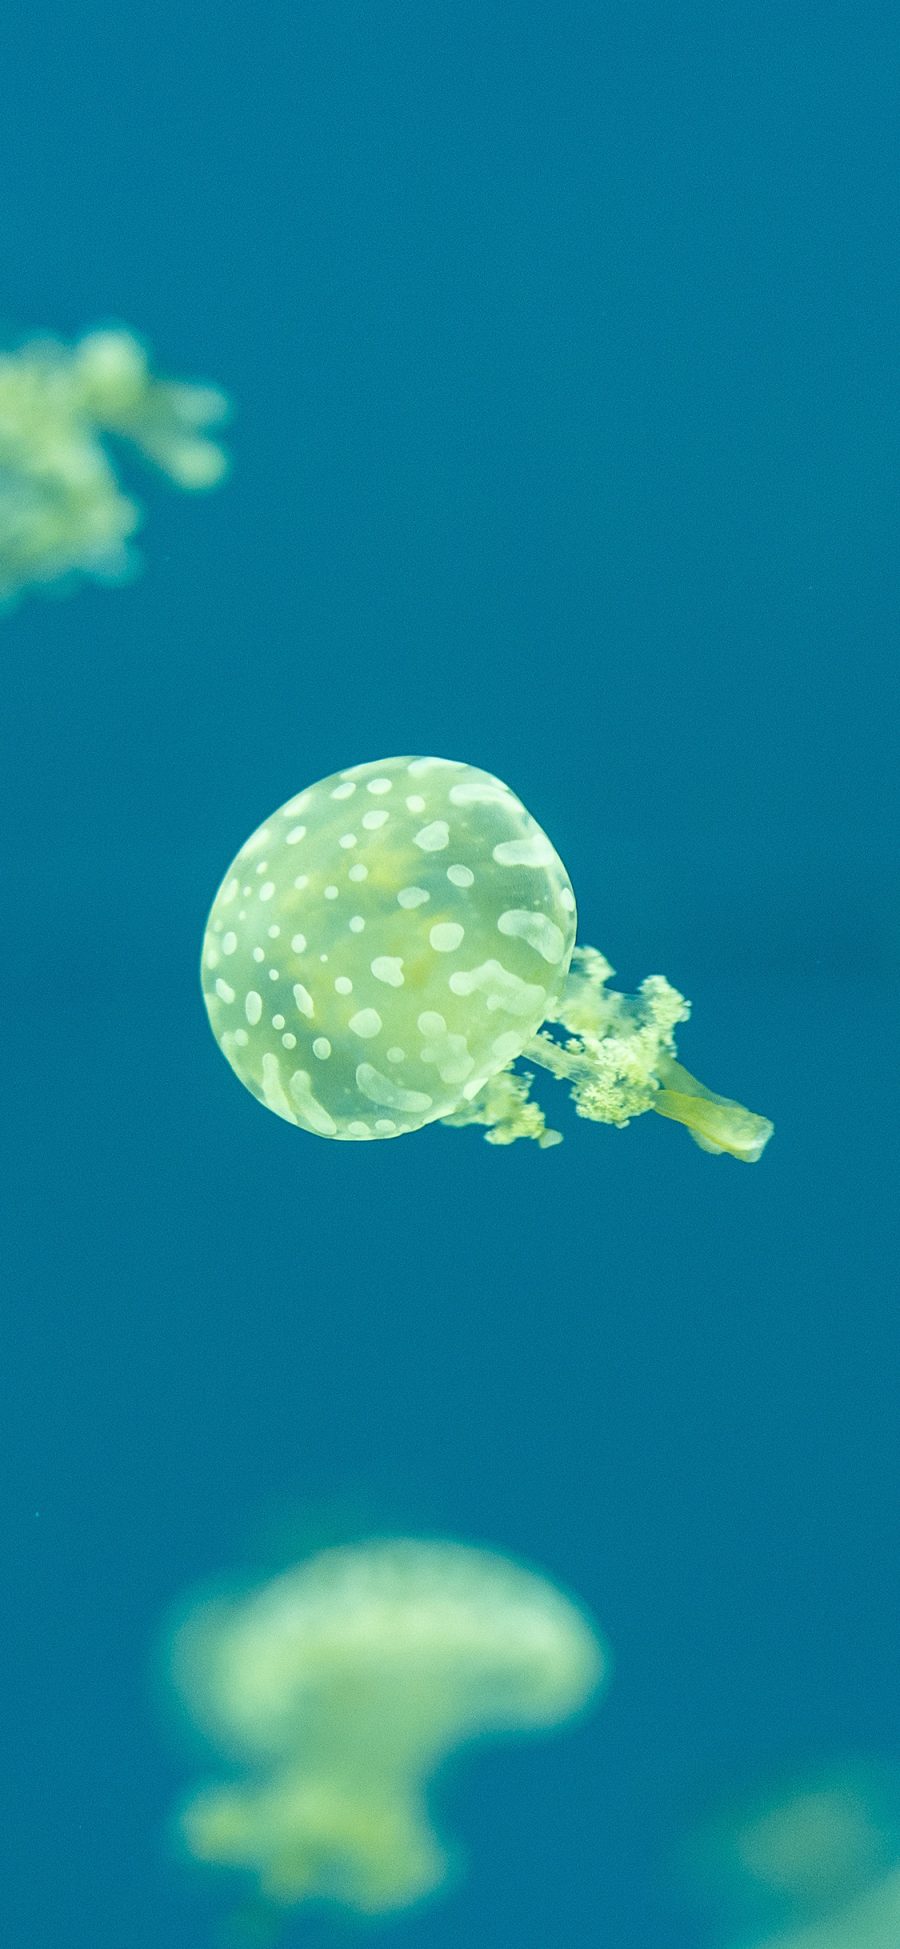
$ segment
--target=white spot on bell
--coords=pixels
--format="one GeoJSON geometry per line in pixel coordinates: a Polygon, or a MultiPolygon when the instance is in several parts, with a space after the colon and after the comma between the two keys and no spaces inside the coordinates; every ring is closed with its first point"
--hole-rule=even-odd
{"type": "Polygon", "coordinates": [[[293,1073],[290,1079],[290,1093],[296,1105],[299,1119],[309,1128],[317,1134],[334,1137],[337,1133],[337,1125],[334,1120],[313,1095],[310,1076],[307,1072],[301,1070],[293,1073]]]}
{"type": "Polygon", "coordinates": [[[423,1092],[404,1088],[368,1063],[360,1063],[356,1069],[356,1083],[360,1093],[380,1106],[409,1112],[424,1111],[433,1107],[433,1097],[423,1092]]]}
{"type": "Polygon", "coordinates": [[[396,988],[404,985],[402,957],[378,956],[371,962],[370,967],[371,972],[376,979],[386,984],[396,988]]]}
{"type": "Polygon", "coordinates": [[[553,964],[560,962],[565,946],[564,936],[556,923],[543,913],[524,910],[509,910],[500,915],[497,923],[498,931],[508,937],[522,939],[548,963],[553,964]]]}
{"type": "Polygon", "coordinates": [[[364,1039],[369,1039],[377,1035],[382,1029],[382,1019],[375,1009],[368,1007],[357,1012],[350,1018],[349,1027],[353,1033],[364,1039]]]}
{"type": "Polygon", "coordinates": [[[538,829],[525,838],[501,842],[492,849],[492,857],[497,864],[514,866],[519,865],[532,866],[536,868],[552,864],[555,857],[553,849],[545,835],[538,829]]]}
{"type": "Polygon", "coordinates": [[[463,939],[465,930],[458,922],[441,922],[432,926],[429,932],[429,941],[433,949],[437,952],[452,952],[459,946],[463,939]]]}
{"type": "Polygon", "coordinates": [[[446,821],[436,820],[422,828],[414,835],[414,844],[424,852],[429,853],[444,849],[449,843],[449,827],[446,821]]]}
{"type": "Polygon", "coordinates": [[[491,1044],[491,1052],[500,1064],[505,1065],[511,1061],[521,1052],[521,1035],[515,1031],[507,1031],[496,1037],[491,1044]]]}
{"type": "Polygon", "coordinates": [[[519,1018],[535,1014],[540,1021],[546,1000],[546,991],[541,984],[528,983],[502,965],[498,960],[491,958],[473,969],[455,971],[450,975],[448,985],[452,993],[465,997],[477,992],[484,995],[486,1007],[491,1011],[502,1010],[519,1018]]]}
{"type": "Polygon", "coordinates": [[[284,1090],[280,1070],[279,1059],[273,1051],[267,1051],[263,1054],[261,1075],[263,1097],[267,1107],[285,1119],[296,1123],[296,1117],[284,1090]]]}

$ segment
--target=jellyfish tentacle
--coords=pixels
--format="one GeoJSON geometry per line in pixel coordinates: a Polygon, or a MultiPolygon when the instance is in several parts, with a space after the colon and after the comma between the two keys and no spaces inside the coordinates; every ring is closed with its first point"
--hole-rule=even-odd
{"type": "Polygon", "coordinates": [[[659,1088],[650,1107],[659,1114],[683,1124],[700,1148],[712,1154],[726,1154],[746,1162],[757,1162],[775,1128],[770,1120],[747,1109],[735,1101],[714,1093],[689,1073],[680,1062],[664,1053],[658,1063],[659,1088]]]}
{"type": "Polygon", "coordinates": [[[675,1051],[675,1028],[690,1016],[690,1003],[660,975],[646,978],[636,995],[623,995],[605,985],[613,970],[597,949],[575,948],[571,973],[558,1010],[559,1024],[573,1032],[563,1044],[543,1029],[526,1047],[523,1055],[569,1081],[578,1115],[624,1127],[632,1117],[649,1110],[684,1125],[700,1148],[712,1154],[726,1154],[745,1162],[757,1162],[774,1130],[771,1121],[710,1090],[678,1061],[675,1051]]]}

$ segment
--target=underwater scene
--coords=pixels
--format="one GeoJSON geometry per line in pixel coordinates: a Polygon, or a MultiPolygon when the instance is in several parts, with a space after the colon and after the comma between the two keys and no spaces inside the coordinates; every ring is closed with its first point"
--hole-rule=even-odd
{"type": "Polygon", "coordinates": [[[11,1949],[894,1949],[900,1945],[900,1336],[897,1267],[896,1021],[900,959],[897,98],[900,16],[875,4],[742,11],[593,0],[305,1],[258,10],[35,3],[3,18],[5,267],[0,324],[0,598],[6,1063],[2,1235],[7,1805],[0,1941],[11,1949]]]}

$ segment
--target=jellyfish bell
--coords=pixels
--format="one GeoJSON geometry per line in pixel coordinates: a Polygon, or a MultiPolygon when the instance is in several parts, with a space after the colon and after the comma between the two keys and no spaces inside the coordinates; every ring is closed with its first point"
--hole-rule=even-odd
{"type": "Polygon", "coordinates": [[[567,870],[545,832],[504,782],[469,764],[433,757],[397,757],[335,772],[288,801],[247,840],[224,877],[208,919],[202,958],[203,990],[213,1033],[233,1070],[252,1093],[275,1114],[316,1135],[357,1141],[400,1136],[435,1121],[482,1124],[494,1144],[533,1136],[544,1148],[560,1140],[529,1096],[530,1079],[511,1070],[521,1056],[569,1082],[579,1115],[621,1125],[648,1107],[685,1124],[704,1149],[756,1160],[772,1130],[769,1122],[710,1092],[675,1061],[674,1026],[688,1015],[688,1004],[662,977],[650,977],[636,998],[616,995],[604,985],[613,969],[595,949],[575,947],[576,901],[567,870]]]}
{"type": "Polygon", "coordinates": [[[856,1756],[821,1765],[806,1776],[783,1778],[747,1796],[732,1797],[693,1834],[685,1850],[685,1868],[709,1912],[719,1918],[716,1938],[744,1949],[895,1949],[900,1937],[900,1775],[895,1758],[856,1756]]]}
{"type": "Polygon", "coordinates": [[[607,1674],[608,1655],[581,1607],[543,1575],[496,1552],[441,1538],[387,1537],[326,1550],[257,1587],[189,1608],[173,1638],[172,1674],[194,1717],[250,1764],[270,1764],[327,1742],[324,1728],[339,1721],[341,1763],[357,1766],[378,1747],[397,1765],[430,1765],[445,1749],[485,1733],[556,1725],[581,1709],[607,1674]]]}
{"type": "Polygon", "coordinates": [[[566,870],[546,835],[507,786],[477,767],[434,758],[393,758],[332,775],[292,799],[247,841],[227,874],[210,914],[203,957],[204,989],[213,1032],[241,1081],[275,1113],[321,1136],[356,1139],[398,1136],[450,1113],[521,1052],[560,997],[575,942],[575,899],[566,870]]]}

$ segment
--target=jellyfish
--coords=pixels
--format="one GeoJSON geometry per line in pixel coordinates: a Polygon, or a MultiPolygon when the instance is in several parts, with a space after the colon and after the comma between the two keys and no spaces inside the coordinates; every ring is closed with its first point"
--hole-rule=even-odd
{"type": "Polygon", "coordinates": [[[598,949],[576,946],[576,901],[568,873],[548,837],[507,785],[475,766],[433,757],[400,757],[363,764],[331,775],[288,801],[246,841],[226,874],[209,915],[202,955],[203,990],[212,1030],[233,1071],[260,1102],[288,1122],[323,1137],[361,1141],[401,1136],[436,1121],[458,1127],[477,1122],[494,1145],[529,1137],[546,1149],[561,1140],[529,1093],[534,1070],[514,1070],[520,1058],[567,1082],[579,1116],[621,1127],[647,1109],[684,1124],[703,1150],[756,1162],[773,1130],[770,1122],[700,1084],[676,1059],[674,1031],[689,1015],[689,1003],[661,976],[650,976],[631,997],[607,988],[613,969],[598,949]]]}
{"type": "Polygon", "coordinates": [[[756,1798],[738,1809],[728,1809],[693,1837],[686,1863],[708,1906],[720,1911],[719,1936],[731,1949],[895,1949],[900,1937],[900,1776],[895,1763],[855,1758],[756,1798]]]}
{"type": "Polygon", "coordinates": [[[595,1696],[605,1674],[606,1657],[597,1633],[583,1611],[544,1577],[499,1554],[453,1542],[399,1537],[327,1550],[257,1588],[190,1607],[173,1633],[169,1670],[188,1715],[230,1762],[232,1778],[197,1788],[177,1817],[181,1842],[197,1861],[245,1871],[268,1902],[284,1908],[317,1898],[369,1915],[403,1908],[443,1884],[454,1856],[436,1829],[428,1804],[429,1782],[447,1756],[483,1736],[545,1730],[572,1718],[595,1696]]]}
{"type": "Polygon", "coordinates": [[[122,491],[104,441],[109,435],[130,443],[181,489],[200,490],[214,486],[227,472],[227,456],[207,430],[227,416],[227,401],[217,389],[159,379],[150,372],[144,347],[129,331],[108,330],[89,333],[71,347],[49,339],[32,341],[0,359],[0,604],[8,605],[24,590],[60,582],[79,573],[112,582],[130,574],[137,562],[129,541],[142,520],[138,505],[122,491]]]}

